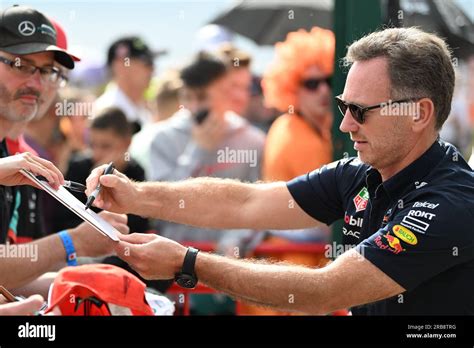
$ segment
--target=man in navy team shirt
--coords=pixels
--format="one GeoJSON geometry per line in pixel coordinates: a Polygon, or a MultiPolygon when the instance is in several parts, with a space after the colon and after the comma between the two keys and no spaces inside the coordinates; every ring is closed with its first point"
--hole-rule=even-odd
{"type": "Polygon", "coordinates": [[[474,173],[454,147],[439,140],[439,131],[449,114],[454,85],[454,72],[448,47],[439,37],[414,28],[392,28],[370,34],[351,44],[344,61],[350,68],[343,93],[336,100],[343,116],[339,130],[349,133],[359,157],[340,160],[288,182],[250,184],[218,179],[202,178],[173,183],[134,183],[116,170],[113,175],[101,176],[104,167],[95,168],[88,180],[88,195],[101,182],[104,188],[96,203],[99,207],[114,211],[154,217],[192,225],[216,228],[290,229],[307,228],[344,219],[344,245],[353,247],[322,269],[247,262],[204,253],[158,236],[136,234],[122,237],[116,248],[118,254],[146,278],[175,279],[183,287],[193,287],[199,281],[241,299],[279,309],[321,314],[348,307],[357,315],[474,315],[474,173]]]}

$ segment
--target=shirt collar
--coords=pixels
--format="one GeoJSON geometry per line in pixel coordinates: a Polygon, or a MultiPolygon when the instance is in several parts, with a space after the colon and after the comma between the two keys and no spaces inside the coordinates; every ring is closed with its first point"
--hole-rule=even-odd
{"type": "Polygon", "coordinates": [[[381,182],[385,191],[391,199],[393,201],[402,196],[407,191],[416,188],[416,186],[423,185],[422,179],[428,175],[444,156],[444,150],[443,150],[439,140],[436,140],[424,154],[389,179],[382,183],[382,179],[380,173],[375,168],[369,167],[366,173],[366,181],[367,185],[376,188],[381,182]]]}

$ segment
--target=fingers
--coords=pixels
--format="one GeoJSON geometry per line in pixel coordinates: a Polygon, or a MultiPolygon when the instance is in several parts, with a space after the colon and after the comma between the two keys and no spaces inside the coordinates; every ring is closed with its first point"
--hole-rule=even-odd
{"type": "Polygon", "coordinates": [[[39,156],[34,156],[35,160],[37,161],[45,167],[52,172],[53,176],[55,176],[57,179],[58,184],[64,184],[64,177],[60,170],[51,162],[42,158],[38,157],[39,156]]]}
{"type": "Polygon", "coordinates": [[[132,233],[133,234],[125,235],[119,235],[118,238],[122,241],[124,241],[131,244],[145,244],[152,241],[156,239],[156,235],[152,234],[132,233]]]}
{"type": "Polygon", "coordinates": [[[4,304],[0,306],[0,315],[29,315],[33,314],[40,309],[43,304],[44,300],[40,295],[33,295],[28,298],[22,301],[4,304]]]}
{"type": "Polygon", "coordinates": [[[111,224],[123,235],[128,235],[130,232],[130,228],[125,224],[121,224],[113,223],[115,224],[111,224]]]}
{"type": "Polygon", "coordinates": [[[56,168],[52,162],[26,152],[20,155],[23,159],[21,167],[30,171],[36,175],[40,175],[46,178],[51,185],[56,189],[62,184],[64,183],[64,178],[62,173],[56,168]]]}
{"type": "Polygon", "coordinates": [[[103,165],[98,167],[92,170],[91,174],[89,176],[86,180],[86,187],[87,185],[86,194],[89,196],[96,188],[99,182],[99,179],[102,174],[107,166],[106,164],[103,165]]]}
{"type": "MultiPolygon", "coordinates": [[[[128,263],[132,265],[136,262],[136,258],[139,253],[137,249],[139,246],[134,244],[130,244],[130,243],[123,241],[121,241],[117,243],[116,242],[114,248],[117,256],[128,263]]],[[[123,235],[119,235],[119,238],[123,237],[123,235]]]]}
{"type": "Polygon", "coordinates": [[[112,175],[104,175],[100,177],[100,181],[101,185],[112,188],[119,186],[121,184],[126,184],[126,180],[125,179],[114,174],[112,175]]]}
{"type": "Polygon", "coordinates": [[[125,224],[127,224],[128,220],[128,218],[126,214],[120,214],[104,211],[103,211],[98,214],[110,223],[115,222],[125,224]]]}

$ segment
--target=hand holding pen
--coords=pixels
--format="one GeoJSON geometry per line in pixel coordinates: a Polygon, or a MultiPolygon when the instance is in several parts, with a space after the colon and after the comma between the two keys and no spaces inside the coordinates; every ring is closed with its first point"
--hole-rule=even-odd
{"type": "MultiPolygon", "coordinates": [[[[102,187],[99,181],[94,191],[92,193],[87,199],[87,201],[85,207],[86,210],[90,208],[92,205],[94,201],[100,193],[102,187]]],[[[105,175],[112,174],[114,170],[114,167],[113,162],[110,162],[105,169],[103,174],[101,175],[105,175]]]]}

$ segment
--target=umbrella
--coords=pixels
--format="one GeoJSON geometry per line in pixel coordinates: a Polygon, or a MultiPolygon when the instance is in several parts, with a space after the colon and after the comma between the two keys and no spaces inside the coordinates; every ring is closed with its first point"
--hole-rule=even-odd
{"type": "Polygon", "coordinates": [[[388,15],[387,22],[392,25],[405,27],[418,26],[424,30],[436,33],[446,38],[447,42],[453,49],[455,57],[465,57],[474,54],[474,25],[472,21],[454,1],[450,0],[388,0],[388,15]]]}
{"type": "Polygon", "coordinates": [[[308,30],[315,26],[331,29],[333,24],[332,12],[334,4],[334,0],[299,0],[287,1],[270,0],[266,1],[258,0],[245,0],[239,2],[229,10],[215,18],[211,23],[221,25],[252,40],[259,45],[274,45],[276,42],[285,40],[288,33],[302,28],[308,30]]]}

